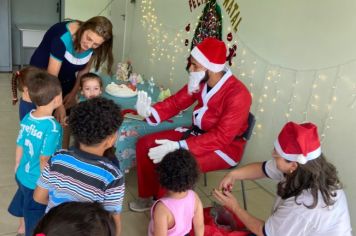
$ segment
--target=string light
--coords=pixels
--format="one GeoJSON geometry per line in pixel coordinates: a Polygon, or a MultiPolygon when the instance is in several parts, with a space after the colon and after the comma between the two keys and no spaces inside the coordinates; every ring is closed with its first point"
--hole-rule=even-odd
{"type": "MultiPolygon", "coordinates": [[[[330,129],[330,125],[329,122],[334,119],[333,118],[331,114],[332,114],[332,109],[334,104],[337,100],[337,96],[336,98],[335,93],[337,86],[337,84],[339,80],[341,71],[341,64],[337,69],[336,75],[333,82],[332,89],[330,96],[329,102],[327,106],[327,111],[324,123],[322,129],[322,135],[321,142],[322,144],[324,140],[326,135],[325,134],[328,129],[330,129]]],[[[324,80],[324,78],[320,78],[323,80],[324,80]]]]}
{"type": "Polygon", "coordinates": [[[287,112],[286,115],[287,121],[290,121],[291,112],[293,111],[292,107],[295,99],[296,97],[295,93],[298,82],[298,75],[297,71],[294,71],[294,84],[292,86],[293,89],[292,90],[288,104],[287,112]]]}
{"type": "MultiPolygon", "coordinates": [[[[183,30],[169,29],[169,27],[165,27],[162,23],[158,23],[158,18],[155,11],[152,0],[142,0],[141,7],[142,16],[141,21],[143,28],[147,28],[147,41],[150,48],[149,59],[150,63],[154,64],[164,59],[171,64],[171,69],[169,72],[169,80],[171,84],[173,81],[173,73],[175,61],[175,55],[185,52],[184,47],[184,37],[188,36],[183,34],[183,30]]],[[[189,48],[187,52],[190,52],[189,48]]]]}
{"type": "MultiPolygon", "coordinates": [[[[328,69],[336,69],[340,70],[340,64],[326,68],[322,68],[303,70],[298,70],[274,64],[266,60],[257,54],[243,42],[240,38],[236,36],[234,44],[238,45],[237,57],[234,64],[230,67],[237,69],[239,77],[250,90],[251,96],[253,96],[253,112],[256,116],[257,122],[254,134],[262,131],[265,124],[261,122],[263,117],[269,116],[274,110],[270,110],[269,106],[274,106],[280,108],[285,112],[285,117],[281,116],[283,119],[294,120],[299,111],[305,121],[309,121],[310,113],[313,117],[312,122],[318,122],[315,118],[320,118],[322,139],[326,138],[326,131],[332,127],[332,123],[335,119],[332,115],[335,105],[340,99],[336,96],[337,84],[341,77],[338,70],[337,76],[333,77],[326,73],[328,69]],[[295,72],[294,81],[288,86],[285,82],[286,78],[284,72],[291,72],[295,72]],[[308,81],[304,80],[304,76],[300,72],[314,73],[313,77],[308,81]],[[325,85],[330,83],[334,84],[325,91],[325,85]],[[306,84],[307,90],[301,91],[306,84]],[[301,98],[300,92],[303,92],[303,98],[301,98]],[[299,86],[302,81],[304,86],[299,86]],[[280,82],[284,82],[282,87],[280,82]],[[305,105],[299,103],[302,101],[305,105]]],[[[190,49],[184,46],[184,42],[186,38],[191,39],[192,32],[170,29],[160,23],[153,6],[152,0],[142,0],[141,8],[142,16],[141,20],[144,27],[147,31],[147,41],[150,46],[150,62],[155,64],[159,60],[165,60],[171,65],[167,67],[169,71],[170,80],[172,80],[175,70],[174,66],[177,58],[181,58],[182,54],[189,53],[190,49]]],[[[356,105],[356,82],[354,86],[350,86],[352,97],[350,95],[349,108],[353,109],[356,105]]],[[[191,23],[191,27],[197,26],[198,22],[191,23]]],[[[227,27],[229,33],[232,27],[227,27]]],[[[231,46],[233,42],[227,43],[231,46]]],[[[197,15],[197,20],[201,17],[197,15]]],[[[352,60],[353,64],[356,60],[352,60]]],[[[348,62],[341,65],[346,65],[348,62]]]]}

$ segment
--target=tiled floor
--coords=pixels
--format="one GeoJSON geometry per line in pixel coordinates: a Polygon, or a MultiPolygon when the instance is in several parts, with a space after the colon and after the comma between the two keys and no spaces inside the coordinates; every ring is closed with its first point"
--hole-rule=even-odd
{"type": "MultiPolygon", "coordinates": [[[[11,106],[11,93],[10,74],[0,73],[0,174],[0,235],[16,235],[15,233],[17,228],[18,220],[8,214],[7,209],[9,203],[16,189],[16,185],[14,179],[13,167],[14,163],[15,143],[18,131],[18,106],[11,106]]],[[[149,213],[145,214],[130,212],[126,204],[137,196],[136,172],[133,170],[126,176],[126,181],[127,191],[125,196],[124,211],[122,215],[123,224],[123,236],[136,236],[146,235],[149,218],[149,213]]],[[[274,197],[262,189],[252,181],[246,181],[245,185],[247,190],[248,208],[251,213],[257,217],[264,219],[269,215],[273,202],[274,197]]],[[[220,180],[224,176],[225,172],[208,173],[208,186],[204,188],[202,178],[199,182],[196,191],[200,196],[205,207],[211,205],[213,198],[210,193],[213,188],[216,187],[220,180]]],[[[241,200],[241,193],[239,188],[237,183],[234,194],[241,200]]]]}

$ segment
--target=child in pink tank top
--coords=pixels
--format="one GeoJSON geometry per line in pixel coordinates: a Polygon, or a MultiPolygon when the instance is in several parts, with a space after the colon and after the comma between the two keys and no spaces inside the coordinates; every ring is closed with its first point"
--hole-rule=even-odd
{"type": "Polygon", "coordinates": [[[199,172],[196,161],[188,151],[183,149],[179,149],[166,155],[156,168],[159,178],[160,183],[167,191],[166,196],[158,200],[157,200],[151,209],[151,218],[148,235],[151,236],[156,235],[183,236],[188,234],[194,225],[194,232],[196,236],[203,236],[204,232],[204,226],[203,209],[201,201],[197,194],[192,190],[198,178],[199,172]]]}

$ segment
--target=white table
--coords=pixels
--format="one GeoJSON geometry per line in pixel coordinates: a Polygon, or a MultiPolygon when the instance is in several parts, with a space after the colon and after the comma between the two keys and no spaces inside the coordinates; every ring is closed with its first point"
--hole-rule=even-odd
{"type": "Polygon", "coordinates": [[[20,32],[20,65],[22,69],[24,62],[23,57],[24,53],[23,52],[24,48],[37,48],[41,41],[42,41],[43,37],[46,32],[50,27],[50,25],[44,25],[24,24],[23,24],[16,25],[17,28],[20,32]]]}

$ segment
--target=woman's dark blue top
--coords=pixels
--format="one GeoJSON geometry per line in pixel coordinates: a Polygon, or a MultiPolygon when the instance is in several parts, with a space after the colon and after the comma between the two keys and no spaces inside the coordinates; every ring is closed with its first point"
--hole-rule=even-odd
{"type": "Polygon", "coordinates": [[[32,56],[29,64],[46,70],[48,66],[50,57],[62,63],[58,76],[62,86],[62,92],[64,96],[70,92],[73,88],[75,84],[76,78],[76,73],[84,68],[89,61],[93,53],[92,49],[79,53],[75,51],[72,36],[67,25],[71,22],[61,22],[54,25],[46,32],[40,44],[32,56]]]}

